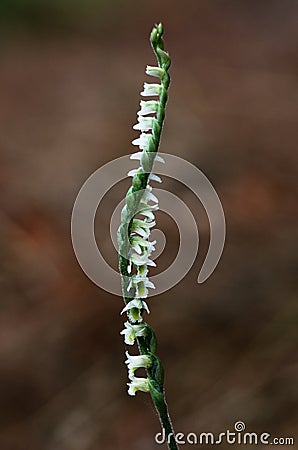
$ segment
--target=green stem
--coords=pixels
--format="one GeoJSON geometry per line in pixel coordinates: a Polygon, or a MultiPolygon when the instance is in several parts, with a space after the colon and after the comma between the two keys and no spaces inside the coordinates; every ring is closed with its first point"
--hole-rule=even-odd
{"type": "Polygon", "coordinates": [[[169,449],[172,450],[179,450],[179,448],[176,442],[175,437],[174,431],[168,410],[167,404],[166,402],[164,393],[163,392],[162,398],[158,401],[156,401],[156,400],[152,394],[151,393],[151,397],[159,417],[162,427],[165,431],[165,435],[167,444],[169,449]]]}

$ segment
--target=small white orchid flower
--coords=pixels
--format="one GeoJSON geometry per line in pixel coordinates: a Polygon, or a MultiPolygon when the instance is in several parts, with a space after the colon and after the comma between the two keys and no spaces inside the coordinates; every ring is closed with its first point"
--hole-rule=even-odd
{"type": "Polygon", "coordinates": [[[153,212],[154,212],[160,209],[159,208],[157,204],[153,205],[149,205],[142,202],[140,204],[140,208],[138,212],[138,214],[144,215],[150,222],[154,222],[155,217],[153,212]]]}
{"type": "Polygon", "coordinates": [[[153,84],[145,83],[144,84],[144,89],[141,93],[142,96],[159,96],[161,92],[162,87],[160,84],[156,84],[152,83],[153,84]]]}
{"type": "Polygon", "coordinates": [[[149,287],[155,289],[155,288],[154,284],[147,279],[145,280],[140,280],[136,285],[137,296],[140,298],[147,298],[148,296],[148,291],[147,287],[149,287]]]}
{"type": "Polygon", "coordinates": [[[127,360],[124,362],[127,364],[129,372],[128,375],[129,379],[132,380],[135,378],[134,373],[138,368],[147,368],[151,366],[152,362],[151,363],[151,358],[147,355],[138,355],[134,356],[130,355],[126,350],[126,354],[127,360]]]}
{"type": "Polygon", "coordinates": [[[124,323],[125,329],[124,329],[119,333],[124,336],[124,342],[128,345],[133,345],[135,341],[136,337],[138,337],[145,336],[147,332],[146,326],[142,325],[134,324],[134,325],[128,322],[128,321],[124,323]]]}
{"type": "Polygon", "coordinates": [[[142,315],[141,315],[143,308],[149,315],[150,311],[146,302],[138,298],[132,300],[122,309],[121,314],[125,312],[129,313],[128,314],[129,320],[133,323],[137,322],[142,321],[142,315]]]}
{"type": "Polygon", "coordinates": [[[132,224],[132,228],[131,231],[136,233],[140,235],[141,237],[145,238],[145,239],[149,237],[150,233],[150,229],[148,228],[144,229],[144,228],[139,226],[135,224],[132,224]]]}
{"type": "Polygon", "coordinates": [[[155,221],[147,222],[144,220],[137,219],[133,219],[131,227],[131,232],[134,232],[138,234],[142,237],[146,239],[149,237],[150,233],[150,228],[151,228],[156,225],[155,221]]]}
{"type": "MultiPolygon", "coordinates": [[[[141,160],[141,158],[143,154],[143,152],[137,152],[130,155],[130,159],[135,160],[141,160]]],[[[157,155],[155,155],[154,160],[156,162],[166,163],[165,162],[165,161],[161,156],[157,155]]]]}
{"type": "Polygon", "coordinates": [[[149,221],[138,219],[133,219],[132,228],[135,225],[145,229],[149,229],[155,226],[156,224],[156,222],[154,221],[149,222],[149,221]]]}
{"type": "Polygon", "coordinates": [[[165,73],[165,70],[162,68],[154,66],[151,66],[147,65],[145,73],[151,76],[157,77],[161,79],[162,79],[165,73]]]}
{"type": "Polygon", "coordinates": [[[132,254],[130,257],[133,264],[137,266],[141,265],[145,265],[149,266],[156,267],[156,265],[154,261],[150,260],[148,256],[146,255],[144,255],[132,254]]]}
{"type": "Polygon", "coordinates": [[[138,254],[142,254],[142,252],[146,251],[147,254],[150,253],[155,250],[154,244],[155,246],[156,242],[157,241],[149,241],[139,236],[135,235],[134,235],[131,240],[131,248],[137,252],[138,254]]]}
{"type": "Polygon", "coordinates": [[[133,286],[136,290],[136,296],[139,298],[147,298],[148,294],[148,289],[146,288],[150,288],[155,289],[155,285],[145,276],[144,276],[137,274],[138,275],[133,275],[130,280],[127,290],[128,292],[133,286]]]}
{"type": "Polygon", "coordinates": [[[141,100],[140,103],[141,108],[139,112],[136,114],[144,116],[145,115],[155,113],[158,111],[159,102],[154,100],[148,101],[141,100]]]}
{"type": "Polygon", "coordinates": [[[136,396],[135,395],[137,391],[148,392],[150,391],[150,388],[149,379],[147,378],[133,377],[133,378],[130,383],[127,383],[128,387],[129,387],[128,392],[129,395],[134,396],[136,396]]]}
{"type": "Polygon", "coordinates": [[[142,131],[143,132],[148,131],[153,129],[154,121],[156,121],[157,120],[152,117],[147,117],[139,116],[138,118],[138,122],[137,124],[133,126],[133,129],[142,131]]]}
{"type": "Polygon", "coordinates": [[[149,147],[152,140],[152,134],[146,133],[141,133],[140,137],[136,139],[135,138],[132,142],[133,145],[139,146],[140,149],[149,151],[149,147]]]}
{"type": "Polygon", "coordinates": [[[140,152],[136,152],[130,155],[130,159],[135,160],[140,160],[143,153],[142,151],[140,152]]]}
{"type": "MultiPolygon", "coordinates": [[[[151,251],[155,251],[154,245],[156,244],[156,240],[154,241],[149,241],[139,236],[136,235],[132,237],[131,243],[133,250],[134,248],[134,246],[143,247],[146,249],[149,249],[149,247],[151,251]]],[[[139,253],[138,251],[137,253],[139,253]]],[[[142,248],[141,249],[142,251],[142,248]]]]}

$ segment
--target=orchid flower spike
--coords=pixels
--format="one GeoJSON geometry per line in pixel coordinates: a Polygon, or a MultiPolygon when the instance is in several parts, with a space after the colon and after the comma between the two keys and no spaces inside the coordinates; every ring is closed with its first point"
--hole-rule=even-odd
{"type": "Polygon", "coordinates": [[[159,146],[164,119],[170,81],[168,70],[170,66],[170,55],[164,50],[163,31],[163,24],[158,24],[153,29],[150,36],[150,43],[157,59],[157,66],[147,65],[145,73],[155,79],[153,83],[145,82],[141,97],[152,97],[140,101],[140,109],[137,114],[137,123],[132,127],[141,134],[131,142],[140,149],[131,155],[131,159],[139,162],[139,167],[129,171],[128,176],[132,177],[132,184],[126,195],[126,202],[121,213],[121,223],[118,230],[119,260],[123,296],[125,305],[121,312],[127,314],[127,319],[120,334],[124,336],[124,343],[130,346],[137,342],[140,354],[133,356],[126,352],[129,382],[128,387],[128,394],[134,396],[137,391],[149,392],[159,416],[162,427],[166,430],[166,435],[169,449],[178,450],[165,399],[163,368],[159,358],[155,355],[157,343],[154,331],[147,323],[143,322],[144,312],[149,313],[149,308],[145,300],[148,296],[149,290],[155,288],[154,284],[148,279],[149,267],[156,266],[151,256],[155,249],[156,242],[150,240],[151,229],[156,225],[155,213],[158,209],[158,200],[152,191],[151,182],[163,182],[158,175],[152,173],[154,162],[164,163],[163,159],[157,154],[159,146]],[[140,368],[145,369],[148,378],[141,378],[135,377],[135,371],[140,368]]]}

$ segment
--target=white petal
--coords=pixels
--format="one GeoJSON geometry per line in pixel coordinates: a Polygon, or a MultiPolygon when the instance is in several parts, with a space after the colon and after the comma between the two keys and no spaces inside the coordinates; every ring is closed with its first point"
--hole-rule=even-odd
{"type": "Polygon", "coordinates": [[[141,210],[143,211],[139,211],[139,214],[143,215],[149,219],[152,220],[154,220],[155,217],[152,211],[148,210],[141,210]]]}
{"type": "Polygon", "coordinates": [[[133,231],[135,231],[134,228],[135,226],[138,227],[144,228],[146,230],[151,228],[155,226],[156,224],[156,222],[155,221],[147,222],[145,218],[145,220],[135,219],[133,219],[132,226],[133,231]]]}
{"type": "Polygon", "coordinates": [[[145,282],[146,287],[150,288],[155,289],[155,285],[151,282],[149,280],[145,282]]]}
{"type": "Polygon", "coordinates": [[[137,152],[132,154],[131,153],[130,158],[132,160],[141,160],[141,158],[142,152],[137,152]]]}
{"type": "Polygon", "coordinates": [[[139,234],[140,236],[144,238],[148,238],[149,234],[150,234],[150,230],[145,230],[142,228],[138,226],[137,226],[135,227],[134,227],[132,231],[139,234]]]}
{"type": "Polygon", "coordinates": [[[132,300],[128,303],[126,305],[122,310],[120,314],[122,315],[123,313],[128,311],[134,308],[141,309],[139,310],[144,309],[149,313],[150,313],[148,306],[145,302],[139,299],[136,299],[132,300]]]}
{"type": "Polygon", "coordinates": [[[134,169],[130,170],[127,174],[127,176],[132,177],[138,173],[139,171],[139,169],[134,169]]]}
{"type": "Polygon", "coordinates": [[[155,161],[163,163],[165,163],[165,161],[161,156],[157,155],[155,157],[155,161]]]}
{"type": "Polygon", "coordinates": [[[129,387],[128,392],[129,395],[134,396],[137,391],[149,392],[149,380],[146,378],[141,378],[133,377],[130,383],[127,383],[128,387],[129,387]]]}
{"type": "Polygon", "coordinates": [[[135,243],[132,247],[133,251],[134,249],[138,254],[142,254],[142,250],[139,244],[137,243],[135,243]]]}
{"type": "Polygon", "coordinates": [[[149,150],[149,146],[152,139],[152,135],[147,133],[141,133],[140,137],[132,141],[132,144],[138,146],[139,146],[140,149],[145,150],[149,150]]]}
{"type": "Polygon", "coordinates": [[[143,131],[148,131],[153,129],[154,119],[151,117],[145,117],[139,116],[137,124],[133,126],[133,129],[143,131]]]}
{"type": "Polygon", "coordinates": [[[165,70],[159,67],[153,66],[147,66],[146,69],[146,74],[147,74],[151,76],[162,78],[164,76],[165,72],[165,70]]]}
{"type": "Polygon", "coordinates": [[[124,342],[128,345],[133,345],[135,340],[136,335],[135,331],[133,327],[129,322],[125,322],[125,329],[123,329],[120,333],[120,335],[124,335],[124,342]]]}
{"type": "Polygon", "coordinates": [[[133,244],[137,243],[142,246],[146,246],[148,245],[148,241],[145,239],[139,236],[133,236],[132,238],[132,242],[133,244]]]}
{"type": "Polygon", "coordinates": [[[156,182],[162,183],[162,181],[160,177],[155,174],[151,173],[149,176],[149,179],[153,181],[158,181],[156,182]]]}
{"type": "Polygon", "coordinates": [[[147,265],[151,266],[156,267],[156,264],[146,256],[142,256],[135,254],[134,256],[133,254],[131,258],[133,263],[138,266],[139,265],[147,265]]]}
{"type": "Polygon", "coordinates": [[[159,102],[154,100],[146,101],[141,100],[140,103],[141,108],[139,112],[136,114],[141,115],[145,115],[155,113],[157,112],[159,104],[159,102]]]}
{"type": "Polygon", "coordinates": [[[127,267],[127,271],[129,275],[130,274],[132,269],[132,263],[130,260],[129,263],[127,267]]]}
{"type": "Polygon", "coordinates": [[[144,83],[144,89],[141,93],[142,96],[158,96],[160,95],[162,86],[160,84],[156,84],[152,83],[153,84],[144,83]]]}
{"type": "Polygon", "coordinates": [[[150,311],[148,306],[146,302],[144,301],[142,301],[143,305],[143,309],[149,314],[150,314],[150,311]]]}
{"type": "Polygon", "coordinates": [[[156,267],[156,264],[154,263],[155,262],[149,259],[147,259],[146,264],[153,267],[156,267]]]}

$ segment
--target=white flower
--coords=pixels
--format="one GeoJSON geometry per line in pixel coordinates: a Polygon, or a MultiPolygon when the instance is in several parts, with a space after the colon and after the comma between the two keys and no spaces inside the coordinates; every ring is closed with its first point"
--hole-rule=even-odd
{"type": "Polygon", "coordinates": [[[146,265],[156,267],[156,265],[152,259],[151,261],[147,255],[143,255],[133,254],[130,257],[130,258],[133,264],[137,266],[142,265],[146,265]]]}
{"type": "Polygon", "coordinates": [[[163,77],[165,73],[165,70],[162,68],[154,66],[147,66],[146,69],[146,74],[148,74],[148,75],[160,78],[164,78],[163,77]]]}
{"type": "Polygon", "coordinates": [[[139,112],[136,114],[141,115],[145,115],[149,114],[156,113],[158,109],[159,102],[154,100],[148,101],[141,100],[140,103],[141,108],[139,112]]]}
{"type": "Polygon", "coordinates": [[[131,240],[131,245],[133,250],[134,250],[139,254],[141,254],[144,250],[145,247],[146,251],[151,253],[151,252],[155,250],[154,244],[155,246],[156,242],[157,241],[149,241],[139,236],[135,235],[134,235],[131,240]]]}
{"type": "Polygon", "coordinates": [[[156,289],[153,283],[145,276],[137,274],[138,275],[133,275],[130,280],[127,290],[128,292],[133,286],[136,290],[136,296],[139,298],[147,298],[148,294],[148,288],[156,289]]]}
{"type": "MultiPolygon", "coordinates": [[[[132,238],[131,247],[135,252],[136,250],[136,253],[141,254],[142,252],[142,248],[139,242],[133,239],[132,238]]],[[[137,238],[140,236],[135,236],[135,238],[137,238]]],[[[141,236],[140,239],[142,239],[141,236]]],[[[145,239],[144,241],[146,242],[145,239]]]]}
{"type": "Polygon", "coordinates": [[[152,135],[147,133],[141,133],[140,137],[136,139],[135,138],[132,142],[133,145],[139,146],[140,149],[145,150],[149,150],[150,143],[152,140],[152,135]]]}
{"type": "Polygon", "coordinates": [[[148,291],[147,287],[155,289],[155,287],[153,283],[149,281],[150,280],[146,278],[142,280],[141,279],[136,283],[137,295],[140,298],[147,298],[148,296],[148,291]]]}
{"type": "Polygon", "coordinates": [[[135,219],[133,219],[131,227],[131,232],[134,232],[138,234],[142,237],[146,239],[149,237],[150,233],[150,228],[151,228],[156,225],[156,222],[155,221],[147,222],[145,218],[145,220],[135,219]]]}
{"type": "Polygon", "coordinates": [[[155,249],[154,245],[156,244],[156,241],[149,241],[139,236],[135,235],[131,237],[131,248],[137,252],[139,254],[141,254],[144,250],[144,248],[147,252],[148,253],[154,251],[155,249]]]}
{"type": "Polygon", "coordinates": [[[154,120],[155,121],[157,120],[152,117],[147,117],[139,116],[138,118],[138,122],[137,124],[133,126],[133,129],[142,131],[143,132],[148,131],[153,129],[154,120]]]}
{"type": "Polygon", "coordinates": [[[150,367],[152,363],[150,357],[147,355],[139,355],[133,356],[131,355],[126,351],[127,360],[124,362],[127,364],[129,372],[128,376],[130,380],[134,380],[134,372],[139,368],[146,368],[150,367]]]}
{"type": "Polygon", "coordinates": [[[145,301],[144,301],[140,299],[133,299],[122,309],[121,314],[122,314],[127,311],[130,321],[134,323],[140,321],[142,321],[142,318],[141,313],[143,309],[149,314],[150,312],[148,306],[145,301]]]}
{"type": "Polygon", "coordinates": [[[129,385],[128,393],[129,395],[134,396],[137,391],[148,392],[149,392],[150,388],[149,379],[147,378],[141,378],[133,377],[133,378],[130,383],[127,383],[128,387],[129,385]]]}
{"type": "MultiPolygon", "coordinates": [[[[135,152],[137,153],[133,153],[130,157],[130,159],[135,160],[141,160],[141,159],[143,152],[135,152]]],[[[160,156],[159,155],[155,155],[154,160],[154,161],[158,162],[165,163],[164,159],[160,156]]]]}
{"type": "Polygon", "coordinates": [[[146,287],[144,282],[143,281],[139,281],[136,285],[136,295],[140,298],[147,298],[148,296],[148,289],[146,287]]]}
{"type": "Polygon", "coordinates": [[[133,218],[132,229],[135,225],[141,227],[145,229],[149,229],[155,226],[156,225],[155,221],[151,222],[147,222],[146,220],[134,219],[133,218]]]}
{"type": "Polygon", "coordinates": [[[134,169],[130,170],[127,174],[127,176],[132,177],[138,173],[141,173],[140,168],[136,169],[134,169]]]}
{"type": "Polygon", "coordinates": [[[143,215],[150,221],[154,222],[155,217],[153,212],[158,210],[159,208],[157,204],[153,205],[148,205],[142,202],[141,202],[139,207],[138,214],[143,215]]]}
{"type": "Polygon", "coordinates": [[[149,237],[150,233],[150,229],[148,227],[144,228],[145,227],[140,227],[137,223],[133,221],[131,229],[131,231],[136,233],[140,235],[142,237],[146,239],[149,237]]]}
{"type": "Polygon", "coordinates": [[[156,84],[152,83],[153,84],[145,83],[144,84],[144,89],[141,93],[142,96],[159,96],[161,92],[162,87],[160,84],[156,84]]]}
{"type": "Polygon", "coordinates": [[[147,332],[146,326],[143,325],[131,324],[129,322],[125,322],[124,324],[125,328],[119,333],[124,336],[124,342],[128,345],[133,345],[135,341],[136,337],[145,336],[147,332]]]}

